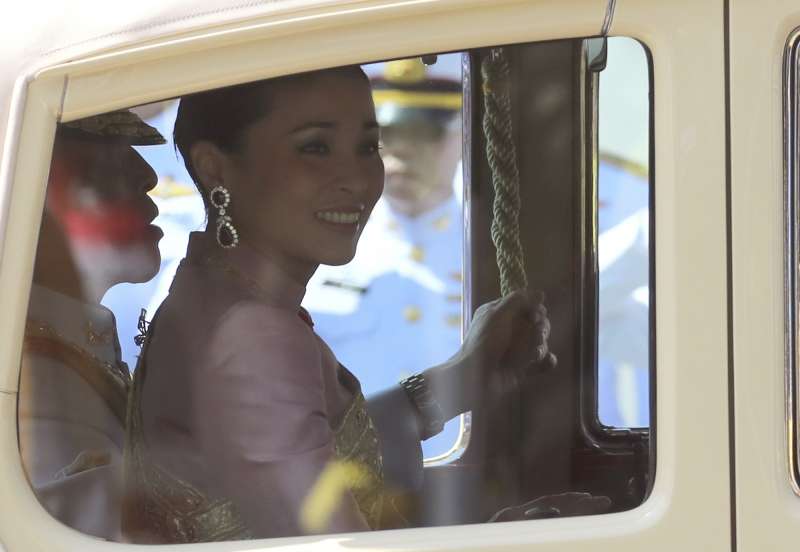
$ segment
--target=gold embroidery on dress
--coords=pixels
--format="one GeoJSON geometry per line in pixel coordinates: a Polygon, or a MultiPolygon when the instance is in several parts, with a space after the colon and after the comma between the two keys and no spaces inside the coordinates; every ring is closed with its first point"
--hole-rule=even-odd
{"type": "MultiPolygon", "coordinates": [[[[141,412],[138,408],[145,367],[141,360],[135,374],[129,409],[129,416],[125,455],[125,464],[128,489],[128,503],[125,509],[124,530],[136,541],[177,543],[189,543],[247,539],[252,537],[232,501],[223,499],[212,500],[191,484],[172,475],[149,459],[142,428],[141,412]]],[[[382,459],[377,433],[367,412],[364,396],[359,392],[351,403],[339,426],[334,430],[336,462],[353,462],[364,468],[357,471],[357,479],[348,481],[348,487],[371,529],[379,529],[384,505],[382,459]]]]}
{"type": "Polygon", "coordinates": [[[341,422],[334,432],[335,440],[334,447],[337,461],[354,463],[362,468],[354,472],[354,479],[349,482],[349,489],[371,529],[380,529],[384,498],[383,479],[383,462],[377,433],[366,409],[366,402],[362,394],[358,391],[341,422]]]}
{"type": "MultiPolygon", "coordinates": [[[[134,407],[128,429],[129,437],[126,441],[125,464],[127,493],[123,516],[123,530],[137,542],[185,543],[246,539],[250,536],[231,501],[223,500],[212,501],[191,484],[173,476],[148,459],[141,428],[141,419],[134,407]]],[[[138,380],[135,376],[133,400],[137,395],[138,380]]]]}
{"type": "MultiPolygon", "coordinates": [[[[224,499],[212,500],[191,484],[169,473],[149,458],[140,408],[141,390],[146,374],[146,355],[149,339],[145,339],[135,375],[129,402],[125,454],[125,466],[128,498],[123,515],[123,530],[136,541],[184,543],[247,539],[253,536],[242,520],[233,501],[224,499]]],[[[383,508],[383,463],[377,433],[366,409],[366,401],[358,388],[352,401],[337,427],[333,428],[335,461],[354,462],[365,469],[358,470],[357,480],[349,482],[348,487],[371,529],[379,529],[383,508]]],[[[215,266],[230,276],[237,276],[250,292],[259,295],[257,285],[228,266],[215,266]]],[[[205,260],[206,267],[214,267],[209,260],[205,260]]],[[[155,319],[148,329],[153,329],[155,319]]]]}
{"type": "Polygon", "coordinates": [[[128,406],[124,459],[126,479],[126,494],[123,509],[123,531],[136,542],[167,543],[190,543],[247,539],[252,537],[242,521],[232,501],[222,499],[212,500],[191,484],[171,474],[159,466],[149,458],[143,430],[143,422],[140,408],[141,390],[146,374],[145,356],[149,342],[145,341],[133,380],[128,406]]]}

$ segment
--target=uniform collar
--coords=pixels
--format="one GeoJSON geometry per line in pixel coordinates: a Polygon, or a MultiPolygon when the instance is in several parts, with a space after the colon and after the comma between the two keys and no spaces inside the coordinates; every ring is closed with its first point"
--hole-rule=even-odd
{"type": "Polygon", "coordinates": [[[33,284],[29,304],[28,319],[37,324],[45,325],[65,341],[89,353],[103,362],[115,363],[119,361],[119,346],[114,313],[102,305],[86,303],[40,285],[33,284]]]}
{"type": "Polygon", "coordinates": [[[408,216],[401,213],[392,211],[388,202],[382,199],[376,208],[380,217],[386,224],[396,226],[399,231],[405,233],[434,230],[447,230],[453,225],[460,226],[461,220],[460,205],[451,194],[445,201],[431,209],[415,217],[408,216]]]}

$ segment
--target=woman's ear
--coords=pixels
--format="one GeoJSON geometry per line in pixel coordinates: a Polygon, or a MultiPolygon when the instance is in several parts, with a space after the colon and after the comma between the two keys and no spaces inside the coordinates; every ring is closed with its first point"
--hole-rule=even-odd
{"type": "Polygon", "coordinates": [[[219,147],[208,141],[199,141],[191,146],[190,154],[193,170],[206,192],[216,186],[223,184],[224,179],[223,177],[225,161],[225,153],[221,151],[219,147]]]}

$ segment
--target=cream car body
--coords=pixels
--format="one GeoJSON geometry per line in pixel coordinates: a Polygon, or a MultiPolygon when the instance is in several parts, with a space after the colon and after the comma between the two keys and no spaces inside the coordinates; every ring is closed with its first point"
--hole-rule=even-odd
{"type": "Polygon", "coordinates": [[[24,479],[17,450],[16,401],[20,351],[35,248],[55,124],[92,114],[228,84],[335,65],[499,44],[608,34],[633,36],[651,49],[654,72],[654,135],[657,176],[656,196],[658,421],[656,482],[648,501],[632,511],[610,515],[501,524],[195,546],[204,550],[393,550],[601,551],[648,550],[795,550],[800,539],[800,501],[789,479],[784,379],[784,295],[783,55],[787,38],[800,23],[800,8],[787,0],[751,2],[626,0],[345,0],[219,1],[61,2],[17,2],[3,10],[0,81],[0,303],[3,314],[0,333],[0,547],[9,551],[122,549],[121,545],[99,542],[59,525],[39,506],[24,479]]]}

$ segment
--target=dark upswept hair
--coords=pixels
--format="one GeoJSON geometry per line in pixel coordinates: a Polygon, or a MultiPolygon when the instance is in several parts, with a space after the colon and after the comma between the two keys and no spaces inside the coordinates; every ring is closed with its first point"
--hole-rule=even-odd
{"type": "Polygon", "coordinates": [[[321,70],[252,82],[206,91],[185,96],[181,98],[174,127],[173,136],[175,146],[182,156],[186,168],[202,197],[207,213],[209,208],[208,191],[203,189],[192,163],[190,152],[193,145],[199,141],[207,141],[214,144],[223,151],[230,153],[241,151],[244,134],[251,125],[259,121],[269,113],[274,89],[277,84],[295,81],[311,80],[323,74],[337,73],[358,77],[369,83],[367,76],[359,66],[354,65],[321,70]]]}

